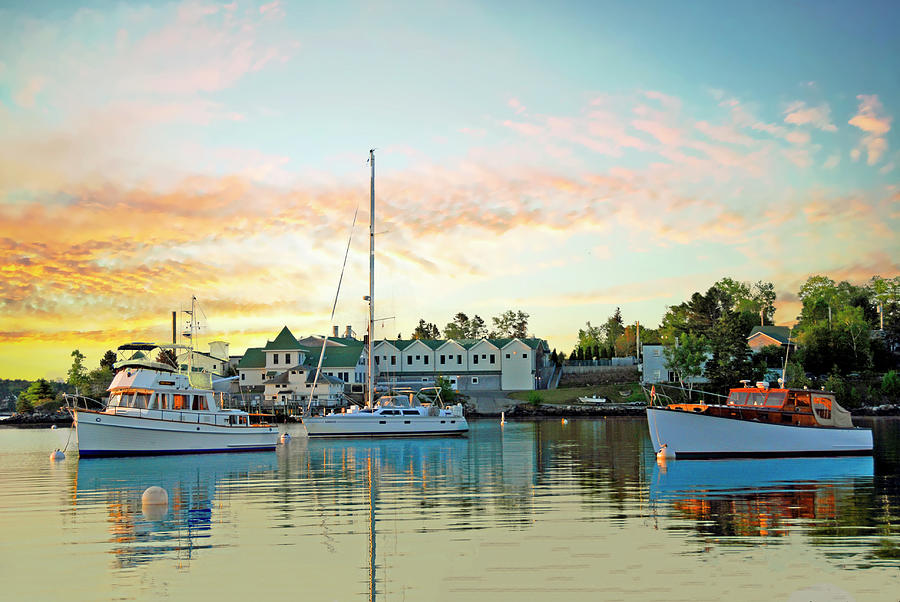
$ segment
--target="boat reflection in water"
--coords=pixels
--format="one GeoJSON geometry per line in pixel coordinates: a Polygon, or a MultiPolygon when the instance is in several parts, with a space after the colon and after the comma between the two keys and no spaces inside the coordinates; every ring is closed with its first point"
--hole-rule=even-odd
{"type": "Polygon", "coordinates": [[[874,465],[872,457],[842,457],[837,458],[799,458],[689,461],[654,465],[649,490],[652,503],[672,506],[673,516],[695,521],[695,528],[701,533],[718,536],[785,536],[799,523],[815,529],[822,524],[832,524],[838,517],[839,511],[859,488],[872,488],[874,465]]]}
{"type": "Polygon", "coordinates": [[[214,520],[213,513],[214,501],[220,501],[223,487],[227,485],[229,495],[262,478],[270,478],[277,467],[277,455],[266,452],[244,454],[115,458],[93,459],[77,463],[73,494],[75,511],[105,506],[113,545],[112,551],[120,568],[138,565],[163,556],[189,561],[197,550],[207,548],[214,520]],[[142,493],[151,486],[163,487],[168,495],[168,504],[142,504],[142,493]]]}

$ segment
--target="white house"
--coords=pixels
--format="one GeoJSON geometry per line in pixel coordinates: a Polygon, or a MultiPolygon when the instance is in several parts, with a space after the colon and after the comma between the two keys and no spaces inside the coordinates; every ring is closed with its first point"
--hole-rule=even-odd
{"type": "Polygon", "coordinates": [[[316,369],[303,365],[296,365],[275,376],[268,379],[264,382],[265,390],[265,400],[274,402],[276,406],[286,405],[290,402],[298,402],[302,404],[309,402],[311,395],[313,404],[328,406],[339,405],[344,388],[344,381],[323,373],[319,375],[318,379],[315,378],[316,369]]]}
{"type": "Polygon", "coordinates": [[[517,337],[501,348],[502,358],[501,386],[503,390],[524,390],[538,388],[540,383],[534,382],[541,377],[535,370],[537,357],[532,347],[517,337]]]}
{"type": "MultiPolygon", "coordinates": [[[[664,346],[660,344],[644,344],[642,347],[642,354],[643,360],[641,378],[641,382],[648,384],[657,383],[678,382],[678,378],[676,373],[668,367],[664,351],[664,346]]],[[[707,378],[700,376],[687,379],[694,384],[700,384],[710,382],[707,378]]],[[[712,354],[707,354],[711,358],[712,354]]]]}
{"type": "Polygon", "coordinates": [[[266,357],[262,348],[248,348],[237,364],[238,380],[239,387],[250,387],[261,386],[265,380],[266,368],[266,357]]]}
{"type": "Polygon", "coordinates": [[[288,327],[285,325],[274,341],[269,341],[263,349],[266,359],[266,374],[283,372],[292,366],[303,363],[306,357],[306,351],[292,334],[288,327]]]}
{"type": "Polygon", "coordinates": [[[404,373],[412,373],[433,372],[435,367],[434,356],[434,347],[438,347],[438,341],[430,340],[413,340],[401,351],[401,371],[404,373]]]}
{"type": "Polygon", "coordinates": [[[444,342],[437,347],[434,352],[435,356],[435,370],[440,373],[449,374],[468,371],[468,351],[461,343],[451,339],[444,342]]]}

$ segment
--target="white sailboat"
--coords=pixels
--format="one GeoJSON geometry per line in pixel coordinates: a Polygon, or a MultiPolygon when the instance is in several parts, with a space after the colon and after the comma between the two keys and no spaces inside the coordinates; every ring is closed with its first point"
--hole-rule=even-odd
{"type": "Polygon", "coordinates": [[[439,394],[424,401],[416,394],[384,396],[374,401],[374,300],[375,238],[375,157],[372,149],[369,158],[371,170],[370,203],[370,221],[369,294],[367,298],[369,305],[369,317],[367,351],[367,373],[366,404],[364,408],[353,408],[348,412],[316,416],[304,415],[302,421],[309,437],[388,436],[417,436],[460,435],[468,432],[468,426],[460,404],[445,408],[439,394]]]}

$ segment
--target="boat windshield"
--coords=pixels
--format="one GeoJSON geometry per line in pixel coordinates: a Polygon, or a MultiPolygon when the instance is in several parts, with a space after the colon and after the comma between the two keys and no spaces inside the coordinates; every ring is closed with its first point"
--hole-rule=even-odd
{"type": "Polygon", "coordinates": [[[729,405],[743,405],[746,403],[747,395],[747,391],[731,391],[729,395],[728,402],[729,405]]]}
{"type": "Polygon", "coordinates": [[[379,406],[387,408],[395,408],[410,407],[410,403],[408,397],[398,396],[383,396],[378,401],[379,406]]]}
{"type": "Polygon", "coordinates": [[[771,391],[766,400],[766,406],[773,407],[782,407],[784,404],[787,395],[787,391],[771,391]]]}

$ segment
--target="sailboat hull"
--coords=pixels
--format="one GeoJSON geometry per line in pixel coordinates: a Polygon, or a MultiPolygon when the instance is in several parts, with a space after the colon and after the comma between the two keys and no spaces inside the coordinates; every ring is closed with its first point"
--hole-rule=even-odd
{"type": "Polygon", "coordinates": [[[304,417],[303,422],[309,437],[372,437],[385,436],[389,437],[408,436],[444,436],[463,435],[469,430],[465,417],[435,416],[389,416],[346,414],[336,414],[328,416],[304,417]]]}

